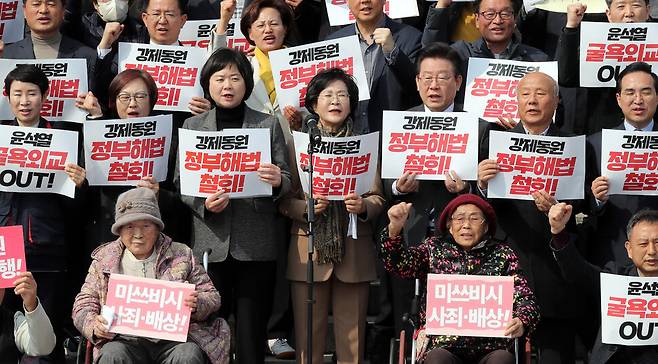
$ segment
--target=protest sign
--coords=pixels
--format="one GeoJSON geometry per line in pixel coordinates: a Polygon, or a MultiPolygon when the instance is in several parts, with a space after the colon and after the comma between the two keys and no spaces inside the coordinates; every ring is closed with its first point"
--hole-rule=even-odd
{"type": "Polygon", "coordinates": [[[150,117],[124,119],[88,121],[84,126],[84,136],[86,177],[90,185],[118,185],[131,186],[144,177],[153,176],[157,182],[166,180],[172,133],[172,118],[170,114],[150,117]]]}
{"type": "Polygon", "coordinates": [[[126,43],[120,42],[119,47],[119,72],[128,69],[140,69],[149,73],[158,86],[158,99],[154,109],[158,110],[181,111],[189,111],[188,104],[193,96],[203,96],[203,91],[200,85],[200,73],[205,61],[207,53],[204,49],[179,46],[166,46],[143,44],[126,43]]]}
{"type": "Polygon", "coordinates": [[[507,325],[513,318],[514,284],[514,278],[505,276],[458,275],[453,274],[428,274],[427,282],[426,321],[426,335],[476,336],[483,337],[505,337],[505,332],[507,325]]]}
{"type": "Polygon", "coordinates": [[[617,76],[629,64],[640,61],[648,63],[653,66],[658,64],[658,24],[652,23],[614,23],[582,22],[580,36],[580,85],[584,87],[615,87],[617,76]]]}
{"type": "Polygon", "coordinates": [[[539,190],[544,190],[557,199],[584,199],[585,159],[585,136],[567,137],[555,137],[531,135],[507,132],[491,131],[489,145],[489,158],[497,162],[500,168],[498,174],[488,182],[487,198],[503,198],[529,200],[533,200],[532,193],[539,190]]]}
{"type": "MultiPolygon", "coordinates": [[[[348,6],[348,0],[325,0],[329,22],[331,26],[339,26],[354,23],[355,19],[348,6]]],[[[385,0],[384,7],[384,13],[393,19],[396,19],[419,16],[418,5],[415,1],[403,0],[385,0]]]]}
{"type": "MultiPolygon", "coordinates": [[[[185,46],[201,48],[205,50],[210,46],[210,41],[213,36],[215,27],[219,21],[216,19],[210,19],[206,20],[187,20],[180,32],[179,39],[182,45],[185,46]]],[[[237,0],[236,10],[227,27],[226,34],[228,48],[239,50],[244,52],[250,46],[245,36],[241,33],[240,26],[240,16],[242,9],[244,0],[237,0]]]]}
{"type": "Polygon", "coordinates": [[[22,192],[57,193],[73,198],[75,194],[75,184],[64,171],[66,163],[77,164],[78,142],[77,132],[53,129],[8,126],[2,125],[0,129],[0,191],[7,192],[22,192]]]}
{"type": "Polygon", "coordinates": [[[519,81],[528,73],[535,72],[542,72],[550,76],[557,82],[558,76],[557,62],[530,62],[480,58],[470,57],[469,62],[464,103],[464,110],[469,112],[490,122],[497,122],[499,117],[519,120],[517,96],[517,89],[519,81]]]}
{"type": "Polygon", "coordinates": [[[0,227],[0,288],[5,288],[14,287],[13,283],[16,279],[18,273],[26,271],[25,250],[23,235],[23,225],[10,226],[0,227]]]}
{"type": "Polygon", "coordinates": [[[260,180],[256,171],[264,163],[271,163],[270,135],[269,129],[257,128],[247,129],[225,129],[221,131],[198,131],[186,129],[179,129],[179,157],[181,189],[181,194],[189,196],[202,197],[207,197],[222,189],[229,194],[229,198],[238,198],[268,196],[272,196],[272,186],[260,180]]]}
{"type": "Polygon", "coordinates": [[[359,100],[367,100],[370,96],[363,60],[357,36],[341,38],[313,43],[296,47],[285,48],[269,52],[269,58],[271,63],[277,97],[280,106],[293,106],[299,109],[305,106],[304,100],[306,95],[306,88],[311,79],[320,71],[332,68],[341,68],[347,73],[353,76],[359,89],[359,100]]]}
{"type": "Polygon", "coordinates": [[[601,175],[608,177],[608,194],[658,195],[658,132],[648,132],[602,129],[601,175]]]}
{"type": "Polygon", "coordinates": [[[658,330],[656,330],[658,315],[658,278],[652,277],[623,276],[612,274],[600,273],[601,289],[601,309],[602,323],[601,328],[602,342],[607,344],[632,346],[658,345],[658,330]]]}
{"type": "MultiPolygon", "coordinates": [[[[21,59],[0,59],[0,79],[4,80],[9,72],[16,68],[17,64],[33,64],[42,70],[48,78],[49,82],[48,97],[42,104],[41,116],[50,121],[62,120],[83,123],[86,119],[87,113],[75,107],[75,101],[79,94],[86,94],[88,89],[86,59],[21,59]]],[[[0,99],[0,119],[14,119],[7,95],[3,89],[3,95],[0,99]]]]}
{"type": "MultiPolygon", "coordinates": [[[[536,8],[552,12],[567,13],[567,6],[575,2],[571,0],[541,0],[533,2],[533,6],[536,8]]],[[[605,13],[608,8],[605,0],[583,0],[578,2],[587,6],[585,13],[605,13]]]]}
{"type": "MultiPolygon", "coordinates": [[[[360,195],[370,191],[375,180],[378,157],[378,147],[379,131],[365,135],[337,138],[323,137],[320,145],[313,147],[313,194],[317,194],[325,197],[329,200],[343,200],[346,195],[353,193],[360,195]]],[[[306,133],[293,132],[296,159],[298,171],[304,192],[308,194],[308,173],[304,172],[304,168],[309,165],[310,159],[308,152],[309,137],[306,133]]]]}
{"type": "Polygon", "coordinates": [[[383,111],[382,138],[382,178],[398,179],[405,172],[418,173],[418,180],[442,180],[446,178],[445,174],[452,170],[463,180],[477,180],[478,150],[478,119],[468,113],[443,113],[400,111],[383,111]]]}
{"type": "Polygon", "coordinates": [[[107,300],[105,305],[114,311],[114,320],[110,325],[109,332],[120,334],[182,342],[186,342],[192,309],[183,302],[195,289],[193,284],[115,274],[111,274],[109,280],[107,291],[107,300]]]}
{"type": "Polygon", "coordinates": [[[22,40],[24,37],[24,24],[23,3],[19,0],[0,0],[0,40],[7,44],[16,42],[22,40]]]}

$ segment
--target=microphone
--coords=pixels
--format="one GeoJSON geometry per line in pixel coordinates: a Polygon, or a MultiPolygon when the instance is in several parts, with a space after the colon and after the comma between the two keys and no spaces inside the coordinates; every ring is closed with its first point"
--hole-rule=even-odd
{"type": "Polygon", "coordinates": [[[302,124],[302,130],[306,130],[309,135],[310,145],[318,145],[321,141],[321,137],[319,129],[317,125],[318,123],[318,115],[313,113],[308,115],[303,119],[302,124]]]}

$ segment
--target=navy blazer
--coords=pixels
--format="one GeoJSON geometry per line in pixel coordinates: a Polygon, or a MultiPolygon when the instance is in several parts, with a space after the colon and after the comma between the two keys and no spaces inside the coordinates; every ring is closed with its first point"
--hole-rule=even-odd
{"type": "MultiPolygon", "coordinates": [[[[355,114],[355,133],[362,134],[381,130],[383,110],[405,110],[417,105],[420,101],[415,82],[415,62],[417,54],[421,47],[421,32],[410,26],[396,22],[385,15],[385,27],[391,30],[398,51],[396,56],[392,57],[391,63],[387,64],[383,51],[379,48],[374,68],[372,85],[370,91],[370,99],[368,103],[368,121],[360,120],[359,115],[355,114]]],[[[329,35],[326,39],[334,39],[356,35],[356,28],[353,23],[329,35]]]]}
{"type": "MultiPolygon", "coordinates": [[[[591,248],[587,257],[589,261],[599,266],[603,266],[611,261],[621,265],[630,263],[624,244],[626,240],[626,224],[634,213],[642,209],[650,208],[654,209],[658,208],[658,196],[630,195],[609,195],[607,202],[600,207],[596,206],[593,196],[590,205],[591,211],[588,215],[594,218],[596,228],[593,232],[591,248]]],[[[589,176],[587,188],[591,193],[591,181],[600,175],[602,134],[600,131],[587,138],[588,146],[588,163],[587,168],[589,176]]],[[[625,130],[623,122],[613,130],[625,130]]],[[[653,131],[658,131],[658,123],[654,123],[653,131]]]]}
{"type": "MultiPolygon", "coordinates": [[[[57,58],[84,58],[87,62],[87,68],[88,86],[90,90],[96,93],[95,86],[95,73],[97,58],[97,54],[95,50],[72,38],[62,35],[57,58]]],[[[6,46],[3,54],[3,58],[10,59],[35,59],[32,38],[28,32],[23,40],[7,45],[6,46]]]]}

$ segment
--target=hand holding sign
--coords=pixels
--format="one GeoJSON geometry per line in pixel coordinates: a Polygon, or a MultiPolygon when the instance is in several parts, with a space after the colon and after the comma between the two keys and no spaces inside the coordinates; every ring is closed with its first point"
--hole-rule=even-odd
{"type": "Polygon", "coordinates": [[[288,122],[291,130],[299,131],[301,128],[302,118],[302,114],[293,106],[289,105],[284,107],[283,112],[284,116],[288,122]]]}
{"type": "Polygon", "coordinates": [[[383,51],[387,54],[393,51],[395,46],[395,42],[393,38],[391,30],[387,28],[376,28],[372,35],[372,38],[375,43],[381,46],[383,51]]]}
{"type": "Polygon", "coordinates": [[[397,237],[400,233],[408,217],[410,208],[411,208],[412,204],[410,203],[401,202],[391,207],[388,211],[389,223],[388,227],[389,233],[389,237],[397,237]]]}
{"type": "Polygon", "coordinates": [[[85,169],[75,164],[71,163],[67,163],[65,167],[65,171],[68,175],[71,180],[75,183],[76,187],[80,188],[84,182],[86,178],[86,173],[85,169]]]}
{"type": "Polygon", "coordinates": [[[549,211],[548,216],[549,222],[551,229],[551,233],[555,235],[561,232],[565,227],[571,216],[572,210],[572,206],[565,203],[559,203],[552,206],[549,211]]]}
{"type": "Polygon", "coordinates": [[[276,188],[281,185],[281,171],[279,167],[273,164],[269,163],[262,163],[257,171],[260,180],[269,184],[276,188]]]}
{"type": "Polygon", "coordinates": [[[418,174],[414,172],[406,171],[396,182],[396,188],[399,192],[404,194],[418,191],[419,183],[416,178],[418,174]]]}
{"type": "Polygon", "coordinates": [[[442,8],[447,8],[451,5],[452,1],[453,0],[438,0],[435,6],[435,8],[439,9],[442,8]]]}
{"type": "Polygon", "coordinates": [[[553,205],[557,204],[557,200],[547,192],[544,190],[538,190],[534,192],[533,191],[532,196],[535,202],[537,208],[540,212],[547,213],[553,205]]]}
{"type": "Polygon", "coordinates": [[[12,283],[15,285],[14,292],[16,295],[20,295],[23,301],[23,304],[27,312],[32,312],[36,309],[37,305],[37,284],[33,277],[32,272],[20,272],[18,274],[19,278],[12,283]]]}
{"type": "Polygon", "coordinates": [[[354,193],[350,193],[344,197],[344,200],[346,208],[349,213],[360,214],[366,212],[366,207],[361,196],[354,193]]]}
{"type": "Polygon", "coordinates": [[[4,47],[4,43],[1,39],[0,41],[0,59],[3,55],[4,47]]]}
{"type": "Polygon", "coordinates": [[[508,324],[506,328],[505,335],[511,338],[516,338],[521,337],[524,333],[524,327],[522,321],[518,318],[514,317],[508,324]]]}
{"type": "Polygon", "coordinates": [[[189,296],[187,296],[184,300],[185,305],[189,307],[190,307],[192,313],[196,312],[197,308],[198,296],[198,292],[196,291],[192,291],[189,296]]]}
{"type": "Polygon", "coordinates": [[[148,177],[144,177],[139,181],[138,181],[136,186],[139,187],[143,187],[151,189],[158,197],[159,191],[159,184],[155,179],[155,178],[151,176],[146,176],[148,177]]]}
{"type": "Polygon", "coordinates": [[[209,211],[215,213],[219,213],[223,211],[227,207],[229,203],[229,198],[228,193],[227,193],[222,189],[213,194],[207,197],[205,201],[205,208],[209,211]]]}
{"type": "Polygon", "coordinates": [[[567,6],[567,17],[566,28],[575,28],[579,27],[584,15],[587,8],[587,4],[576,3],[572,3],[567,6]]]}
{"type": "Polygon", "coordinates": [[[193,96],[190,100],[188,104],[189,109],[193,115],[198,115],[203,113],[211,109],[211,105],[210,101],[202,97],[198,96],[193,96]]]}
{"type": "Polygon", "coordinates": [[[447,190],[451,193],[459,193],[465,191],[468,187],[468,183],[464,182],[455,171],[452,170],[448,173],[446,173],[446,178],[444,181],[447,190]]]}
{"type": "Polygon", "coordinates": [[[486,159],[479,163],[478,168],[478,187],[483,190],[487,189],[489,181],[497,175],[500,170],[500,168],[494,160],[490,159],[486,159]]]}
{"type": "Polygon", "coordinates": [[[314,213],[317,215],[322,213],[325,211],[329,204],[329,200],[324,196],[318,194],[314,194],[313,197],[315,201],[314,208],[314,213]]]}
{"type": "Polygon", "coordinates": [[[608,177],[604,176],[599,176],[592,182],[591,189],[592,193],[597,200],[603,202],[607,202],[608,198],[609,186],[608,177]]]}
{"type": "Polygon", "coordinates": [[[112,340],[116,334],[108,331],[109,324],[107,320],[101,315],[97,315],[96,318],[93,329],[93,336],[97,338],[108,340],[112,340]]]}

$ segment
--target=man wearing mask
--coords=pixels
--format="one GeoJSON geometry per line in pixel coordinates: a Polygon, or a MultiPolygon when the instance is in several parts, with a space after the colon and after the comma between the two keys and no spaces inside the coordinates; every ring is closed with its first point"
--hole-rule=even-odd
{"type": "Polygon", "coordinates": [[[348,0],[348,5],[356,20],[355,24],[349,25],[329,35],[327,39],[334,39],[354,35],[358,35],[365,66],[370,93],[370,100],[360,102],[357,110],[353,114],[355,118],[354,130],[359,133],[381,131],[383,110],[405,110],[417,104],[418,100],[417,93],[410,91],[415,88],[414,79],[414,63],[418,51],[421,47],[420,43],[421,33],[413,27],[393,21],[382,11],[386,0],[348,0]]]}
{"type": "MultiPolygon", "coordinates": [[[[569,4],[567,11],[567,21],[559,40],[557,54],[559,77],[560,85],[566,87],[580,87],[580,71],[579,67],[580,57],[580,26],[587,6],[580,3],[569,4]]],[[[597,88],[587,88],[587,109],[585,121],[575,129],[589,135],[606,128],[612,128],[618,125],[621,120],[622,116],[616,102],[614,88],[599,87],[597,88]]],[[[608,7],[606,14],[609,23],[633,23],[650,21],[649,14],[649,0],[606,0],[608,7]]]]}
{"type": "Polygon", "coordinates": [[[26,23],[31,32],[23,40],[7,45],[4,50],[3,57],[13,59],[29,59],[82,58],[87,60],[87,74],[90,90],[94,90],[95,86],[94,82],[97,57],[94,50],[74,39],[60,33],[60,28],[64,20],[64,14],[65,0],[25,0],[22,4],[26,23]]]}
{"type": "MultiPolygon", "coordinates": [[[[596,177],[591,184],[591,191],[595,201],[591,205],[593,209],[590,215],[595,217],[596,225],[588,259],[592,263],[602,267],[612,260],[618,265],[628,264],[629,262],[624,243],[626,235],[624,222],[629,220],[634,212],[647,208],[656,208],[658,204],[658,197],[654,196],[634,195],[608,195],[609,182],[607,177],[601,176],[602,140],[602,134],[599,132],[590,136],[588,140],[590,155],[587,165],[592,177],[596,177]]],[[[658,76],[651,71],[651,66],[643,62],[637,62],[629,65],[619,74],[616,90],[616,101],[623,115],[623,121],[612,129],[616,130],[637,131],[658,131],[658,125],[653,120],[658,104],[658,76]]]]}
{"type": "Polygon", "coordinates": [[[144,38],[144,27],[135,19],[128,15],[130,4],[128,0],[91,0],[94,10],[83,15],[81,20],[83,29],[82,40],[87,46],[96,49],[103,41],[104,45],[103,48],[109,47],[114,48],[118,46],[118,42],[128,42],[132,43],[137,42],[144,38]],[[109,44],[112,34],[117,32],[120,33],[117,41],[113,44],[109,44]]]}
{"type": "MultiPolygon", "coordinates": [[[[565,279],[575,282],[580,289],[581,294],[594,296],[597,303],[592,309],[598,311],[601,306],[601,284],[600,273],[605,272],[620,275],[646,277],[658,277],[658,210],[641,210],[633,215],[625,226],[627,240],[624,242],[625,253],[633,264],[608,264],[604,269],[590,264],[583,258],[575,247],[575,237],[566,232],[565,227],[572,214],[572,206],[562,203],[552,206],[548,215],[552,237],[550,248],[565,279]]],[[[602,364],[625,363],[636,364],[655,363],[658,356],[658,346],[629,346],[606,344],[602,343],[602,333],[600,328],[591,354],[590,363],[602,364]]]]}

